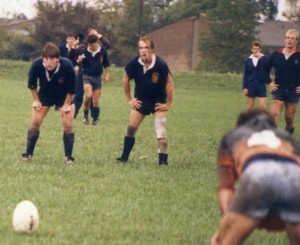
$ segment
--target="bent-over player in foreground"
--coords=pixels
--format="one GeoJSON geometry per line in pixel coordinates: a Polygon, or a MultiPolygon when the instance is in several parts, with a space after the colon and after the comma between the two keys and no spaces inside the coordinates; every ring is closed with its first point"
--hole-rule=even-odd
{"type": "Polygon", "coordinates": [[[57,46],[52,43],[48,43],[44,46],[41,57],[34,60],[28,74],[28,87],[31,92],[33,100],[32,107],[32,116],[31,125],[27,135],[27,143],[26,152],[22,154],[22,158],[24,161],[28,161],[32,158],[36,143],[39,137],[40,127],[51,106],[56,106],[60,109],[61,119],[63,127],[63,139],[65,155],[65,162],[68,166],[73,163],[74,159],[72,155],[74,141],[73,122],[74,113],[75,109],[72,100],[75,89],[75,74],[72,63],[69,59],[60,57],[59,50],[57,46]],[[39,89],[37,89],[39,81],[39,89]]]}
{"type": "Polygon", "coordinates": [[[222,214],[223,216],[221,220],[219,228],[211,240],[211,245],[236,245],[241,244],[251,233],[257,227],[264,228],[268,230],[286,230],[291,245],[300,244],[300,167],[299,146],[295,139],[287,132],[276,128],[274,119],[269,113],[263,110],[256,109],[247,111],[241,113],[237,121],[237,127],[222,138],[220,145],[217,159],[218,163],[218,196],[222,214]]]}

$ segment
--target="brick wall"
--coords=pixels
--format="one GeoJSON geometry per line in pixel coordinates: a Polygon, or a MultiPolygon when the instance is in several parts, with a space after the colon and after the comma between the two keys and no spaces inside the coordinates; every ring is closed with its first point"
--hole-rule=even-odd
{"type": "Polygon", "coordinates": [[[191,17],[180,21],[176,23],[169,25],[160,29],[147,34],[147,35],[151,37],[155,44],[156,54],[163,58],[168,64],[172,72],[173,71],[189,71],[194,69],[195,63],[199,60],[199,56],[198,51],[198,42],[199,33],[203,31],[207,30],[206,18],[202,15],[195,17],[191,17]]]}

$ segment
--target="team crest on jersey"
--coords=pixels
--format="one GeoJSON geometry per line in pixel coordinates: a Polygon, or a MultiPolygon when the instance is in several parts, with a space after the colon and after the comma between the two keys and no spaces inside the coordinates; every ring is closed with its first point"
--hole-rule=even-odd
{"type": "Polygon", "coordinates": [[[294,63],[296,65],[300,64],[299,63],[299,60],[295,60],[294,63]]]}
{"type": "Polygon", "coordinates": [[[62,77],[61,77],[59,79],[58,77],[58,82],[61,86],[64,82],[64,78],[62,77]]]}
{"type": "Polygon", "coordinates": [[[156,72],[152,74],[152,83],[157,83],[159,80],[159,73],[156,73],[156,72]]]}

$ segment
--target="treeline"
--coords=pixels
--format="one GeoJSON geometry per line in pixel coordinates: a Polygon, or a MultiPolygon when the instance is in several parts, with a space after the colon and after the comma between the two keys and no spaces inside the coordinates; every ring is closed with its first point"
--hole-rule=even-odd
{"type": "Polygon", "coordinates": [[[67,0],[63,1],[55,0],[43,1],[39,0],[36,4],[37,15],[34,19],[34,27],[27,26],[30,36],[23,36],[6,32],[4,28],[0,29],[0,58],[29,60],[39,55],[39,51],[45,42],[51,41],[59,45],[64,43],[66,32],[72,32],[86,34],[88,28],[93,27],[108,37],[112,44],[110,52],[110,59],[116,66],[123,66],[136,51],[136,42],[139,36],[154,30],[188,17],[203,13],[207,16],[210,30],[199,42],[199,51],[203,59],[198,67],[199,70],[218,71],[224,72],[231,71],[236,71],[241,68],[236,62],[249,54],[249,47],[255,36],[254,30],[259,18],[273,19],[276,13],[276,0],[188,0],[110,0],[78,1],[74,4],[67,0]]]}

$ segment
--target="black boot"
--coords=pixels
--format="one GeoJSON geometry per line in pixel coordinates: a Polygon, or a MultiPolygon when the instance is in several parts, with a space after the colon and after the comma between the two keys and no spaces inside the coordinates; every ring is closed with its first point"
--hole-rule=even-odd
{"type": "Polygon", "coordinates": [[[121,157],[117,158],[117,161],[120,162],[126,162],[128,159],[131,151],[135,143],[135,138],[126,136],[125,135],[124,140],[123,151],[121,157]]]}

